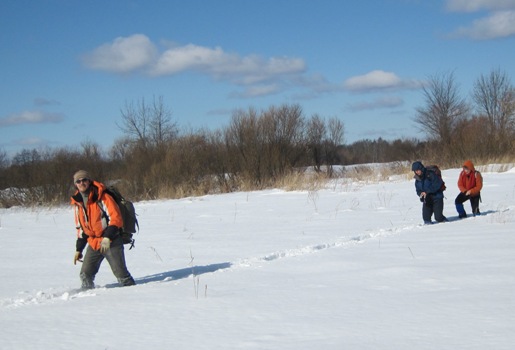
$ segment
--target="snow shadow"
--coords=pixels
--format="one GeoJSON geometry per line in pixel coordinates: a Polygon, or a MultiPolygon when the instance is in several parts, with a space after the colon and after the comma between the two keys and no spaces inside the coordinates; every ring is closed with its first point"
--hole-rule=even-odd
{"type": "Polygon", "coordinates": [[[194,266],[177,270],[170,271],[151,275],[135,279],[137,285],[149,283],[173,280],[173,281],[186,278],[192,275],[196,276],[208,273],[212,273],[220,270],[229,268],[233,265],[228,262],[223,263],[213,264],[202,266],[194,266]]]}
{"type": "MultiPolygon", "coordinates": [[[[481,213],[481,214],[476,217],[479,217],[495,213],[497,213],[502,212],[499,210],[490,210],[482,212],[481,213]]],[[[465,220],[456,216],[447,216],[447,218],[449,222],[458,221],[465,220]]],[[[467,213],[467,218],[471,218],[474,217],[471,213],[467,213]]]]}

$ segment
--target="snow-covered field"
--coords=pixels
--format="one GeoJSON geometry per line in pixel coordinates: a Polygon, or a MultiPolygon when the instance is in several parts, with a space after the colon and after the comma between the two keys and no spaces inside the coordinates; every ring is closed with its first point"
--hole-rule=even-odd
{"type": "MultiPolygon", "coordinates": [[[[72,208],[0,209],[0,349],[76,350],[177,349],[418,349],[475,349],[488,350],[515,349],[515,168],[507,172],[483,172],[485,186],[482,192],[481,217],[422,227],[421,206],[409,176],[394,178],[387,182],[363,183],[338,180],[320,191],[288,192],[277,190],[227,194],[175,200],[136,203],[141,230],[137,236],[136,248],[126,252],[128,267],[139,285],[118,289],[108,264],[104,262],[96,281],[98,288],[85,292],[79,292],[79,267],[72,264],[75,242],[72,208]]],[[[454,199],[457,194],[456,182],[459,169],[443,171],[447,186],[444,214],[455,219],[454,199]]]]}

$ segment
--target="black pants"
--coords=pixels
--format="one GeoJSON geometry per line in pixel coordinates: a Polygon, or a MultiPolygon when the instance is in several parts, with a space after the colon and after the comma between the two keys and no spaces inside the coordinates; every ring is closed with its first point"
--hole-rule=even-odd
{"type": "Polygon", "coordinates": [[[465,201],[470,200],[472,212],[473,215],[476,215],[480,213],[479,210],[480,194],[477,194],[479,195],[473,197],[469,196],[464,193],[461,193],[456,197],[455,202],[456,208],[460,217],[466,217],[466,213],[462,203],[467,202],[465,201]]]}
{"type": "Polygon", "coordinates": [[[134,285],[135,283],[133,278],[127,269],[125,260],[123,243],[121,237],[117,237],[111,244],[110,248],[107,252],[102,253],[93,249],[88,245],[82,266],[81,268],[80,277],[82,284],[82,288],[86,289],[95,288],[94,280],[102,262],[105,258],[108,262],[114,275],[122,286],[127,286],[134,285]]]}
{"type": "Polygon", "coordinates": [[[448,220],[443,214],[443,210],[444,206],[443,198],[434,199],[432,196],[428,195],[424,201],[422,209],[422,214],[424,223],[428,224],[432,222],[431,218],[434,213],[435,220],[438,222],[443,222],[448,220]]]}

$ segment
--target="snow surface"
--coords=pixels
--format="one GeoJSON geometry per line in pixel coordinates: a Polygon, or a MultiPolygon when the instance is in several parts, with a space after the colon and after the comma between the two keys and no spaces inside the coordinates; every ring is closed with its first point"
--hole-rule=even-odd
{"type": "Polygon", "coordinates": [[[79,267],[72,264],[75,242],[72,208],[0,209],[0,349],[89,349],[380,349],[515,349],[515,169],[505,172],[483,172],[485,186],[480,207],[484,215],[459,221],[455,219],[454,198],[458,194],[456,185],[459,169],[443,171],[447,186],[444,212],[453,222],[422,226],[421,205],[415,193],[411,175],[396,177],[384,182],[356,182],[340,179],[319,190],[291,192],[272,190],[136,203],[141,230],[137,236],[136,248],[126,252],[128,267],[139,285],[119,289],[108,265],[105,261],[96,280],[98,289],[79,292],[79,267]]]}

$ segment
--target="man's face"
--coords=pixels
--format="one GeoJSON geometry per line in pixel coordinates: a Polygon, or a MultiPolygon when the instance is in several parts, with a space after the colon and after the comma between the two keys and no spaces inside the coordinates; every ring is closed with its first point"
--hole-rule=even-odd
{"type": "Polygon", "coordinates": [[[464,166],[463,169],[465,172],[465,173],[469,174],[470,173],[470,169],[468,167],[464,166]]]}
{"type": "Polygon", "coordinates": [[[422,170],[418,169],[420,170],[415,170],[415,174],[419,176],[423,175],[422,174],[422,170]]]}
{"type": "Polygon", "coordinates": [[[86,191],[87,189],[90,185],[90,179],[82,178],[84,179],[78,179],[75,183],[76,186],[79,191],[82,192],[86,191]]]}

